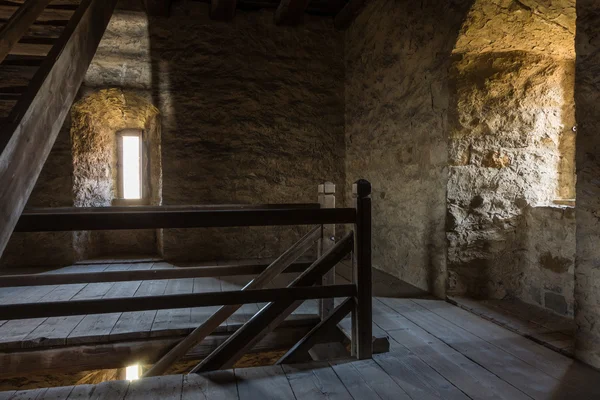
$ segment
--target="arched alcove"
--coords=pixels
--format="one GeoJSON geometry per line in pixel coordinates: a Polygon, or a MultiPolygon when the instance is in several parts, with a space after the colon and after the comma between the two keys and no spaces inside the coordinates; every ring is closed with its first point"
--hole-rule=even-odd
{"type": "Polygon", "coordinates": [[[575,0],[558,0],[550,2],[531,0],[520,1],[476,0],[472,6],[456,42],[450,76],[448,209],[447,220],[449,292],[485,298],[513,297],[548,308],[558,313],[573,315],[574,222],[573,210],[562,205],[573,205],[575,184],[574,167],[575,120],[574,101],[575,31],[575,0]]]}
{"type": "MultiPolygon", "coordinates": [[[[150,205],[160,205],[162,192],[161,153],[160,147],[161,137],[159,111],[150,101],[136,94],[119,89],[104,89],[86,95],[72,106],[71,121],[71,134],[73,165],[73,194],[75,207],[108,207],[115,204],[118,199],[118,144],[119,132],[126,130],[137,130],[142,133],[143,150],[148,160],[146,179],[147,190],[143,203],[150,205]]],[[[74,249],[79,259],[85,259],[106,256],[131,255],[152,255],[160,253],[158,233],[152,229],[141,231],[122,231],[76,232],[74,239],[74,249]]]]}

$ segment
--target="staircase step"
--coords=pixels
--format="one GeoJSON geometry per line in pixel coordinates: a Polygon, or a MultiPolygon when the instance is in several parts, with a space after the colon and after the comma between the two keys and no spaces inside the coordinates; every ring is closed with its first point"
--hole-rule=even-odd
{"type": "Polygon", "coordinates": [[[0,65],[5,66],[3,65],[10,66],[19,66],[38,67],[42,64],[46,57],[42,56],[34,56],[12,55],[8,55],[5,59],[0,65]]]}

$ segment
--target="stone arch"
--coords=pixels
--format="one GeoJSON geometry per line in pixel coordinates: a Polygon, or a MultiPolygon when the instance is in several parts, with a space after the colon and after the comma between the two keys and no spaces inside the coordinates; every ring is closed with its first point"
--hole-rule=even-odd
{"type": "Polygon", "coordinates": [[[449,173],[447,203],[447,220],[449,292],[488,298],[515,297],[550,308],[552,287],[560,288],[567,308],[552,311],[573,315],[574,214],[572,210],[558,207],[557,200],[574,199],[574,130],[575,0],[558,0],[550,2],[543,0],[476,0],[466,18],[453,51],[450,71],[449,144],[449,173]],[[560,264],[564,274],[557,274],[544,260],[560,264]]]}
{"type": "MultiPolygon", "coordinates": [[[[137,94],[119,89],[102,89],[88,94],[73,105],[71,113],[71,134],[73,165],[73,194],[75,207],[110,207],[117,195],[117,133],[125,129],[141,129],[144,133],[144,147],[148,154],[149,162],[149,205],[160,205],[162,201],[161,142],[160,116],[158,109],[147,99],[137,94]]],[[[74,247],[78,259],[83,259],[109,255],[145,255],[153,253],[160,253],[159,236],[156,231],[150,231],[86,232],[75,232],[74,247]]]]}

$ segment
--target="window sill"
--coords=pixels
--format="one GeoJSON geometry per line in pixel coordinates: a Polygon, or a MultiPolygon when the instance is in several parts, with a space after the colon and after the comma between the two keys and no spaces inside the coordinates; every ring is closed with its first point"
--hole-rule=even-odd
{"type": "Polygon", "coordinates": [[[111,206],[139,206],[150,205],[150,203],[149,199],[113,199],[111,204],[113,205],[111,206]]]}
{"type": "Polygon", "coordinates": [[[553,205],[556,206],[567,207],[574,208],[576,204],[576,200],[574,199],[556,199],[553,201],[553,205]]]}

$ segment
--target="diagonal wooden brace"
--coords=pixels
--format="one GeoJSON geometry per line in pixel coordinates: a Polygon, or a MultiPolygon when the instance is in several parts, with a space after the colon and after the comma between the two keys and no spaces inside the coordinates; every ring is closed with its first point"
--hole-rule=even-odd
{"type": "MultiPolygon", "coordinates": [[[[283,301],[271,302],[264,307],[190,372],[194,373],[203,372],[232,367],[245,353],[267,334],[274,329],[302,303],[302,301],[283,301]]],[[[339,242],[316,261],[287,287],[308,286],[313,285],[319,281],[323,275],[352,251],[354,243],[354,233],[350,232],[339,242]]]]}
{"type": "Polygon", "coordinates": [[[335,329],[337,329],[337,324],[353,310],[355,305],[353,298],[348,298],[333,310],[327,318],[323,320],[310,331],[298,342],[283,356],[278,360],[276,364],[286,364],[293,363],[298,361],[298,356],[308,352],[314,345],[319,343],[320,338],[335,329]]]}
{"type": "MultiPolygon", "coordinates": [[[[210,318],[192,332],[159,360],[153,367],[144,374],[144,378],[163,374],[168,368],[171,365],[209,335],[222,323],[239,309],[241,305],[221,306],[210,318]]],[[[256,289],[261,288],[286,269],[308,250],[321,237],[321,227],[319,226],[309,232],[268,266],[263,272],[245,286],[242,290],[256,289]]]]}

